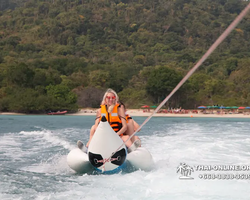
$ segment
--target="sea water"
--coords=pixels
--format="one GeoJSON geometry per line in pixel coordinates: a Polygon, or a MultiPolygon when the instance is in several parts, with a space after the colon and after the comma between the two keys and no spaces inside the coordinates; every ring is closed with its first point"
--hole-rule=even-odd
{"type": "MultiPolygon", "coordinates": [[[[94,122],[94,116],[39,116],[0,116],[0,200],[11,200],[15,199],[22,200],[78,200],[82,199],[93,200],[104,199],[111,200],[130,199],[195,200],[233,200],[237,199],[250,200],[249,186],[250,182],[250,146],[249,129],[250,119],[200,118],[175,118],[153,117],[142,129],[138,134],[142,142],[142,146],[148,149],[152,154],[155,164],[154,169],[146,172],[140,170],[128,173],[121,172],[113,175],[75,174],[68,166],[66,160],[67,155],[71,149],[76,148],[76,143],[79,138],[86,143],[88,140],[90,128],[94,122]],[[180,169],[183,164],[192,168],[186,177],[180,169]],[[236,166],[239,170],[212,170],[224,167],[236,166]]],[[[139,124],[147,118],[143,117],[133,117],[139,124]]]]}

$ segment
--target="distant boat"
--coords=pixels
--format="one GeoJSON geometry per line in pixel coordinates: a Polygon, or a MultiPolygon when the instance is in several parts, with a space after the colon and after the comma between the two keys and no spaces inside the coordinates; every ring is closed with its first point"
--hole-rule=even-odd
{"type": "Polygon", "coordinates": [[[67,111],[59,111],[55,112],[48,112],[47,115],[63,115],[67,113],[67,111]]]}

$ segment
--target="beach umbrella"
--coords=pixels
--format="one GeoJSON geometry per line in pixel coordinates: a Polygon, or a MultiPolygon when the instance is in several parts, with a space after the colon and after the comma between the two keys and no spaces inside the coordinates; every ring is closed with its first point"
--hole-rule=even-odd
{"type": "Polygon", "coordinates": [[[245,107],[245,109],[250,109],[250,107],[245,107]]]}
{"type": "Polygon", "coordinates": [[[226,107],[222,106],[218,108],[222,109],[226,109],[226,107]]]}
{"type": "Polygon", "coordinates": [[[233,106],[230,108],[234,109],[238,109],[238,107],[237,106],[233,106]]]}
{"type": "Polygon", "coordinates": [[[206,106],[206,108],[211,109],[218,109],[220,107],[218,106],[206,106]]]}
{"type": "Polygon", "coordinates": [[[157,108],[157,106],[153,105],[154,106],[150,106],[150,108],[157,108]]]}
{"type": "Polygon", "coordinates": [[[226,109],[231,109],[233,108],[228,106],[226,107],[224,108],[226,109]]]}
{"type": "Polygon", "coordinates": [[[240,107],[237,109],[245,109],[245,107],[240,107]]]}
{"type": "Polygon", "coordinates": [[[145,105],[140,107],[144,108],[149,108],[151,106],[145,105]]]}
{"type": "Polygon", "coordinates": [[[198,109],[206,109],[206,106],[199,106],[198,109]]]}

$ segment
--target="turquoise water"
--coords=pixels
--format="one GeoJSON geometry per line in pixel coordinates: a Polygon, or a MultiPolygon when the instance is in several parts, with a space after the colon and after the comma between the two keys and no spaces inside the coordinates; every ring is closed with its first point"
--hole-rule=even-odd
{"type": "MultiPolygon", "coordinates": [[[[76,141],[80,139],[87,143],[89,130],[93,123],[95,116],[39,116],[0,116],[0,200],[25,199],[39,200],[56,199],[64,200],[73,199],[152,199],[177,199],[233,200],[237,199],[246,200],[250,198],[249,189],[250,177],[224,179],[220,178],[206,179],[200,177],[207,174],[227,174],[232,175],[239,174],[246,175],[250,174],[250,170],[238,171],[197,171],[195,166],[236,166],[250,166],[250,147],[249,130],[250,119],[194,118],[152,118],[138,134],[142,141],[142,145],[150,151],[156,164],[155,168],[151,172],[137,171],[130,173],[122,173],[111,175],[82,175],[76,174],[67,166],[66,157],[70,150],[76,147],[76,141]],[[185,163],[195,169],[190,176],[192,180],[181,180],[177,169],[180,163],[185,163]]],[[[141,117],[133,117],[139,124],[147,118],[141,117]]]]}

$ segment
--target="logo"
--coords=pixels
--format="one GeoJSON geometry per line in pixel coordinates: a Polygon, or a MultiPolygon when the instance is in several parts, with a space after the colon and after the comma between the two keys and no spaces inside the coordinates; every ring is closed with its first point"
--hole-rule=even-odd
{"type": "Polygon", "coordinates": [[[184,180],[191,180],[195,178],[191,177],[191,173],[195,171],[194,170],[193,167],[191,167],[185,163],[179,163],[181,164],[177,167],[177,171],[176,172],[181,174],[181,177],[180,175],[179,179],[184,180]]]}
{"type": "Polygon", "coordinates": [[[221,180],[233,180],[235,179],[250,180],[250,165],[195,165],[194,168],[190,166],[185,163],[180,163],[180,164],[177,168],[176,173],[179,173],[180,175],[179,179],[182,180],[193,180],[194,178],[190,176],[192,172],[196,171],[201,172],[197,175],[199,179],[208,180],[216,180],[214,179],[221,180]]]}

